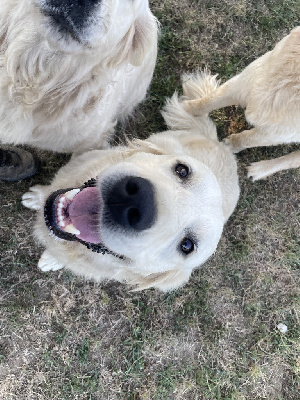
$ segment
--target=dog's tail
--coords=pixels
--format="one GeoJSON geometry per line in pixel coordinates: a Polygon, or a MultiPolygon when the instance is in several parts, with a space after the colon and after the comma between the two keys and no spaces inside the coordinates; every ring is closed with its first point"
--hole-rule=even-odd
{"type": "Polygon", "coordinates": [[[201,98],[209,94],[215,90],[220,86],[220,82],[216,79],[218,75],[213,75],[206,69],[202,71],[199,71],[193,74],[183,74],[181,79],[182,81],[183,92],[183,96],[190,100],[201,98]]]}
{"type": "Polygon", "coordinates": [[[199,71],[193,74],[184,74],[182,77],[183,96],[178,97],[178,93],[175,92],[173,96],[169,100],[168,98],[162,112],[163,117],[167,125],[170,130],[186,130],[197,129],[203,135],[210,138],[216,138],[216,130],[214,124],[207,115],[196,117],[186,112],[182,105],[182,100],[191,100],[201,98],[217,89],[219,85],[219,81],[206,70],[202,71],[199,71]]]}

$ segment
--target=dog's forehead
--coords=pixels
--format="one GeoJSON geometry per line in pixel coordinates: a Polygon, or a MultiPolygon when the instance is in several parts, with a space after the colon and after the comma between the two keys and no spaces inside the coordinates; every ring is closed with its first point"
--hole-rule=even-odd
{"type": "Polygon", "coordinates": [[[166,195],[161,197],[161,213],[162,221],[170,220],[172,223],[165,226],[164,232],[169,234],[170,236],[174,235],[180,237],[186,235],[190,235],[196,238],[194,239],[206,237],[208,235],[212,238],[215,234],[219,235],[223,228],[223,223],[224,219],[222,205],[222,195],[219,187],[213,183],[209,185],[203,185],[195,184],[186,189],[176,191],[176,193],[171,191],[164,194],[166,195]]]}

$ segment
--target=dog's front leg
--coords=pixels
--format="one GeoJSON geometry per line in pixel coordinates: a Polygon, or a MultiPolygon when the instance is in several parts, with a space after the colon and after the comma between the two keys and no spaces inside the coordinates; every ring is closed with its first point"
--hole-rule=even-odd
{"type": "Polygon", "coordinates": [[[36,186],[31,187],[28,192],[27,192],[22,196],[22,200],[21,203],[26,207],[33,210],[40,210],[44,203],[45,195],[45,190],[47,186],[40,185],[36,185],[36,186]]]}
{"type": "Polygon", "coordinates": [[[253,163],[248,167],[248,178],[252,178],[253,181],[266,178],[266,177],[271,175],[277,172],[282,170],[286,170],[292,168],[296,168],[300,167],[300,151],[296,151],[281,157],[269,160],[262,161],[253,163]]]}

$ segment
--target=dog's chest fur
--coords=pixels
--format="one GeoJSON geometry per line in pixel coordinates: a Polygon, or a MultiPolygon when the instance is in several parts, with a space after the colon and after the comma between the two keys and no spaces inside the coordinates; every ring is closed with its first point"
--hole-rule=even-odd
{"type": "MultiPolygon", "coordinates": [[[[135,106],[144,98],[153,73],[156,56],[156,25],[153,23],[153,40],[141,64],[137,66],[131,65],[123,54],[124,59],[120,59],[120,53],[117,48],[106,45],[104,40],[101,46],[95,48],[83,45],[71,50],[52,40],[50,31],[45,33],[43,29],[47,29],[42,14],[39,14],[31,3],[26,7],[15,0],[6,0],[12,5],[5,4],[0,13],[0,143],[29,144],[39,148],[62,152],[83,152],[90,149],[103,147],[112,131],[117,120],[131,113],[135,106]]],[[[146,17],[152,19],[150,11],[146,17]]]]}

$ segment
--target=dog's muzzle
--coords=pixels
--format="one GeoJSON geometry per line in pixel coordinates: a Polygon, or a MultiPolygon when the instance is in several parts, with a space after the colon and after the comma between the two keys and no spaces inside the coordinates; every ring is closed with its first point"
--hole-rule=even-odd
{"type": "Polygon", "coordinates": [[[46,0],[41,5],[43,12],[47,15],[51,17],[51,19],[61,32],[68,33],[79,41],[79,35],[81,31],[87,27],[94,11],[96,7],[101,4],[102,0],[46,0]]]}
{"type": "Polygon", "coordinates": [[[102,184],[102,190],[97,187],[95,179],[91,179],[79,188],[71,188],[54,191],[47,199],[44,208],[44,220],[49,230],[55,237],[68,241],[76,241],[82,243],[90,249],[99,253],[106,254],[110,254],[123,259],[126,257],[115,253],[106,247],[101,241],[100,222],[102,227],[104,226],[119,230],[124,234],[139,233],[151,227],[155,221],[157,212],[156,207],[155,195],[153,185],[149,180],[140,177],[132,176],[125,176],[113,182],[107,181],[102,184]]]}
{"type": "Polygon", "coordinates": [[[114,227],[121,228],[123,232],[141,232],[151,227],[155,221],[156,215],[156,205],[153,185],[149,180],[135,176],[125,176],[115,182],[103,191],[104,203],[104,209],[103,216],[104,222],[114,226],[114,227]]]}

